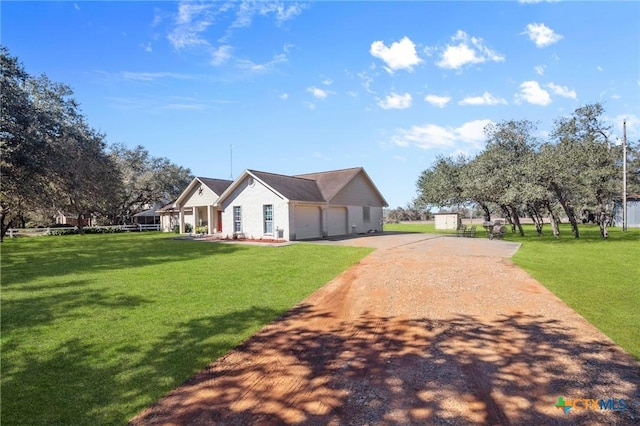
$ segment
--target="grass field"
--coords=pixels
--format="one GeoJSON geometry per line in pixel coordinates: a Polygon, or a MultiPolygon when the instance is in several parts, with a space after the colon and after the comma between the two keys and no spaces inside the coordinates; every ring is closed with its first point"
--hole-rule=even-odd
{"type": "Polygon", "coordinates": [[[2,424],[92,424],[125,424],[128,419],[245,339],[367,254],[370,249],[302,244],[275,248],[176,240],[159,233],[125,234],[24,238],[2,242],[1,321],[1,368],[2,424]]]}
{"type": "MultiPolygon", "coordinates": [[[[278,248],[206,243],[174,239],[158,233],[25,238],[5,241],[1,246],[1,368],[2,424],[121,424],[262,327],[371,251],[367,249],[304,244],[278,248]]],[[[613,227],[608,240],[600,240],[597,227],[581,226],[582,239],[573,239],[568,227],[562,226],[562,238],[554,241],[548,228],[544,237],[536,237],[533,228],[526,228],[527,236],[507,235],[507,239],[523,242],[513,260],[639,360],[640,350],[640,228],[624,233],[613,227]]],[[[385,230],[434,232],[433,225],[412,224],[408,225],[385,225],[385,230]]]]}
{"type": "MultiPolygon", "coordinates": [[[[524,225],[525,237],[508,233],[504,239],[523,243],[521,247],[512,260],[632,355],[640,360],[640,228],[631,228],[624,234],[620,228],[609,228],[609,239],[601,240],[598,225],[580,225],[581,238],[576,240],[572,235],[569,225],[561,225],[561,238],[556,240],[552,236],[549,224],[543,231],[543,236],[537,237],[533,225],[524,225]]],[[[436,232],[432,224],[386,224],[385,231],[436,232]]]]}

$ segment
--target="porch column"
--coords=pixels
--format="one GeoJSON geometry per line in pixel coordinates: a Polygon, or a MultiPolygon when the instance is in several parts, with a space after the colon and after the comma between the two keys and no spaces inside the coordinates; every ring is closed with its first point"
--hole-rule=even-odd
{"type": "Polygon", "coordinates": [[[214,232],[213,212],[213,206],[208,205],[207,208],[208,231],[207,234],[211,236],[214,232]]]}
{"type": "Polygon", "coordinates": [[[179,213],[179,233],[182,234],[185,232],[184,210],[182,207],[181,207],[180,206],[179,213]]]}
{"type": "Polygon", "coordinates": [[[325,205],[321,207],[321,232],[322,238],[327,238],[328,236],[328,207],[325,205]]]}
{"type": "Polygon", "coordinates": [[[198,208],[194,206],[192,209],[193,216],[194,220],[194,223],[192,231],[193,232],[195,233],[195,228],[199,226],[198,208]]]}

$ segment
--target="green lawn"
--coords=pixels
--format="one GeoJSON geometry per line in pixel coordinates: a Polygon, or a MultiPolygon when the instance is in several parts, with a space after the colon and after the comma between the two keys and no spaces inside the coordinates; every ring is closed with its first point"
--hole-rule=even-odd
{"type": "MultiPolygon", "coordinates": [[[[525,237],[508,233],[504,239],[523,243],[521,247],[512,260],[631,354],[640,360],[640,228],[631,228],[624,234],[620,228],[609,228],[610,237],[606,240],[601,239],[598,226],[593,225],[580,225],[581,238],[577,240],[571,235],[570,225],[561,225],[561,238],[557,240],[552,237],[550,226],[545,224],[542,237],[537,237],[533,225],[524,225],[525,237]]],[[[436,232],[432,225],[418,224],[386,224],[385,231],[436,232]]]]}
{"type": "Polygon", "coordinates": [[[123,424],[134,415],[255,332],[367,254],[371,249],[304,244],[274,248],[175,240],[161,233],[124,234],[26,238],[6,241],[1,245],[1,371],[2,424],[123,424]]]}

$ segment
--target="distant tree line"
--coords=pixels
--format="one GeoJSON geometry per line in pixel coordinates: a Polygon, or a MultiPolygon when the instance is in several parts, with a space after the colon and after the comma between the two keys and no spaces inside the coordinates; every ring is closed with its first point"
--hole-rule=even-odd
{"type": "Polygon", "coordinates": [[[385,222],[390,223],[397,223],[403,221],[423,221],[430,220],[432,217],[430,210],[420,209],[410,205],[404,208],[402,207],[398,207],[394,209],[385,209],[384,214],[385,222]]]}
{"type": "Polygon", "coordinates": [[[9,227],[24,227],[27,223],[48,225],[58,211],[71,213],[78,217],[78,225],[82,233],[83,216],[97,215],[104,224],[130,224],[133,215],[147,205],[174,200],[193,178],[189,169],[175,165],[165,158],[154,158],[141,145],[131,150],[120,144],[107,146],[105,135],[92,128],[82,114],[70,87],[64,84],[53,82],[44,75],[35,77],[28,74],[15,56],[11,56],[7,48],[0,46],[0,165],[2,176],[0,198],[1,240],[9,227]]]}
{"type": "MultiPolygon", "coordinates": [[[[538,135],[536,124],[527,120],[505,121],[485,127],[486,147],[474,157],[439,157],[430,168],[422,172],[417,182],[418,196],[414,202],[417,208],[476,205],[484,212],[485,220],[490,221],[492,212],[497,212],[509,222],[513,229],[524,235],[519,218],[527,216],[533,220],[538,234],[542,234],[543,218],[548,217],[555,238],[559,236],[558,223],[563,216],[570,222],[575,239],[581,237],[578,226],[584,212],[589,212],[589,218],[599,224],[601,236],[606,239],[614,201],[622,199],[622,147],[611,140],[610,127],[602,123],[603,107],[597,103],[577,108],[571,116],[557,119],[547,140],[542,140],[538,135]]],[[[640,193],[640,143],[628,144],[628,193],[640,193]]]]}

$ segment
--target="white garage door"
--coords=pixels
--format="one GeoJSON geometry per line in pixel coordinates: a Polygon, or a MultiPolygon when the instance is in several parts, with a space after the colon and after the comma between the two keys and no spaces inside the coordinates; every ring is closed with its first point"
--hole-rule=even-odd
{"type": "Polygon", "coordinates": [[[321,229],[320,208],[316,207],[296,206],[295,208],[296,240],[316,238],[321,238],[321,229]]]}
{"type": "Polygon", "coordinates": [[[328,235],[331,236],[345,235],[348,234],[347,225],[347,212],[346,208],[338,207],[332,207],[328,209],[328,235]]]}

